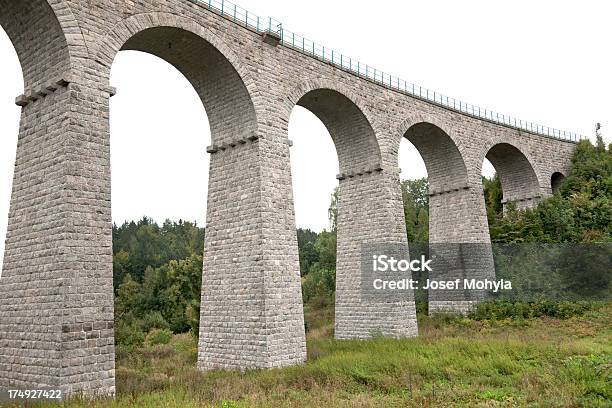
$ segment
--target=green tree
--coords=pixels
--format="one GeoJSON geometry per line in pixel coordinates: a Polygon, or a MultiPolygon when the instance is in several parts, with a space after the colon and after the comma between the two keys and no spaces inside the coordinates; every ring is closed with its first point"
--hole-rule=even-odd
{"type": "Polygon", "coordinates": [[[495,219],[503,216],[503,207],[502,203],[503,197],[503,193],[501,183],[497,174],[495,174],[493,178],[489,179],[483,176],[482,178],[485,201],[487,212],[487,216],[490,224],[495,221],[495,219]]]}
{"type": "Polygon", "coordinates": [[[128,317],[134,317],[138,315],[142,309],[143,302],[142,287],[139,283],[134,280],[130,274],[127,274],[118,289],[115,301],[115,316],[119,319],[125,319],[128,317]]]}
{"type": "Polygon", "coordinates": [[[303,229],[299,228],[297,231],[300,267],[301,276],[305,276],[315,263],[319,262],[319,254],[315,247],[315,243],[318,237],[318,234],[308,229],[303,229]]]}
{"type": "Polygon", "coordinates": [[[336,247],[337,245],[336,234],[331,232],[324,231],[319,234],[314,245],[316,251],[318,255],[319,261],[312,267],[319,269],[335,270],[336,264],[336,247]]]}
{"type": "Polygon", "coordinates": [[[410,243],[428,243],[429,217],[429,199],[428,192],[429,190],[428,181],[425,177],[420,179],[412,180],[409,179],[402,182],[401,185],[407,236],[410,243]]]}
{"type": "Polygon", "coordinates": [[[201,291],[202,261],[202,255],[194,254],[187,259],[178,261],[174,260],[165,265],[161,268],[167,279],[168,284],[164,292],[165,304],[162,313],[174,332],[185,332],[193,328],[188,315],[194,311],[189,309],[199,308],[199,303],[201,291]]]}
{"type": "Polygon", "coordinates": [[[119,285],[122,283],[127,274],[130,274],[131,268],[129,257],[129,253],[123,250],[119,250],[118,252],[114,253],[113,258],[113,282],[114,288],[118,289],[119,285]]]}

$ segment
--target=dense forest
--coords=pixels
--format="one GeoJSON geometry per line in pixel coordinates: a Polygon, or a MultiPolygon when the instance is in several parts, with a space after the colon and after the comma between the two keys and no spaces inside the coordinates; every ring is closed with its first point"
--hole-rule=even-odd
{"type": "MultiPolygon", "coordinates": [[[[147,217],[141,220],[113,227],[113,261],[115,292],[116,342],[125,345],[136,345],[142,343],[149,332],[154,329],[177,333],[190,332],[197,336],[198,326],[203,248],[205,229],[193,223],[166,221],[161,227],[147,217]]],[[[600,136],[595,145],[588,141],[579,142],[573,158],[571,171],[555,194],[530,210],[518,211],[510,205],[504,215],[501,208],[502,189],[498,178],[482,179],[492,242],[501,243],[608,243],[612,241],[612,148],[605,146],[600,136]]],[[[333,304],[335,285],[337,193],[332,196],[329,212],[330,230],[318,233],[305,229],[298,229],[297,234],[304,303],[308,307],[321,307],[333,304]]],[[[410,242],[426,244],[428,240],[428,185],[426,179],[402,181],[407,238],[410,242]]]]}

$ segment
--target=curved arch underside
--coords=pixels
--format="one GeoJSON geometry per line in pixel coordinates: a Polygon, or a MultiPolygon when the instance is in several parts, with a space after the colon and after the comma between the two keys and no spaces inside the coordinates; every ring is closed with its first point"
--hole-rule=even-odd
{"type": "Polygon", "coordinates": [[[504,202],[512,201],[531,200],[536,198],[540,195],[539,183],[534,168],[525,155],[517,148],[509,144],[501,143],[492,147],[486,155],[486,157],[494,167],[502,185],[503,195],[504,202]]]}
{"type": "Polygon", "coordinates": [[[565,178],[565,175],[559,172],[555,172],[551,177],[551,189],[553,193],[557,192],[559,189],[565,178]]]}
{"type": "Polygon", "coordinates": [[[213,46],[201,37],[184,29],[172,27],[156,27],[143,30],[131,37],[120,50],[133,50],[149,53],[165,60],[179,70],[191,83],[200,97],[208,115],[213,143],[217,144],[228,143],[234,140],[251,135],[256,131],[256,117],[254,107],[248,91],[239,74],[225,56],[213,46]]]}
{"type": "Polygon", "coordinates": [[[380,151],[376,137],[371,125],[356,104],[347,97],[334,90],[328,89],[317,89],[307,93],[300,98],[297,104],[307,109],[320,119],[330,133],[336,148],[341,173],[356,172],[372,168],[380,164],[380,151]]]}
{"type": "Polygon", "coordinates": [[[446,132],[435,125],[426,122],[423,122],[412,125],[406,132],[404,136],[416,147],[424,161],[428,175],[428,179],[430,187],[430,192],[451,190],[457,188],[461,188],[467,185],[467,171],[465,163],[461,154],[454,142],[446,132]]]}
{"type": "Polygon", "coordinates": [[[17,53],[22,69],[24,77],[24,88],[32,90],[36,90],[49,81],[57,78],[70,70],[69,50],[64,33],[55,13],[46,0],[0,0],[0,24],[10,39],[17,53]]]}

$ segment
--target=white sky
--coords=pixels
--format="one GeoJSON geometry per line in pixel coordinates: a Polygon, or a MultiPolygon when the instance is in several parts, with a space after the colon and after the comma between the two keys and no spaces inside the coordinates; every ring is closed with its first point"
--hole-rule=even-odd
{"type": "MultiPolygon", "coordinates": [[[[612,35],[612,4],[606,1],[520,0],[509,2],[438,0],[401,2],[389,0],[370,2],[311,0],[307,2],[271,0],[245,0],[240,5],[263,17],[270,15],[283,22],[286,28],[401,78],[474,104],[527,120],[592,136],[595,122],[601,122],[608,143],[612,134],[612,86],[610,42],[612,35]]],[[[194,220],[204,226],[209,161],[204,149],[211,141],[204,110],[191,86],[172,66],[149,55],[133,52],[119,53],[113,67],[111,83],[119,89],[111,104],[111,126],[113,219],[118,223],[147,215],[161,222],[164,218],[194,220]]],[[[292,164],[297,225],[317,230],[328,228],[327,211],[330,195],[336,183],[337,161],[332,142],[323,125],[309,112],[296,107],[291,119],[289,133],[293,141],[292,164]]],[[[14,105],[14,98],[24,90],[21,69],[13,48],[4,32],[0,30],[0,198],[0,236],[5,237],[20,109],[14,105]]],[[[426,175],[421,159],[409,143],[403,142],[399,161],[403,177],[417,178],[426,175]]],[[[0,239],[0,263],[3,257],[4,239],[0,239]]]]}

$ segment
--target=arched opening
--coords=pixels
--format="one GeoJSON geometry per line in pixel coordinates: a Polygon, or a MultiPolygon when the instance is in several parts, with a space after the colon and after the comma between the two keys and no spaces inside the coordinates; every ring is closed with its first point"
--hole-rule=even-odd
{"type": "Polygon", "coordinates": [[[145,52],[159,57],[178,69],[189,81],[200,97],[209,118],[212,142],[218,145],[227,144],[255,132],[256,128],[255,111],[248,91],[245,84],[233,65],[220,51],[200,36],[183,28],[171,27],[152,27],[136,33],[125,42],[120,50],[132,50],[145,52]]]}
{"type": "Polygon", "coordinates": [[[428,245],[429,239],[429,186],[427,169],[419,150],[406,138],[402,138],[399,146],[398,155],[398,159],[402,196],[402,202],[407,239],[412,249],[412,253],[420,251],[419,246],[424,248],[428,245]]]}
{"type": "MultiPolygon", "coordinates": [[[[427,221],[429,231],[423,232],[423,225],[416,225],[420,231],[418,241],[435,243],[444,242],[464,242],[466,231],[462,231],[458,228],[450,228],[451,225],[461,225],[464,214],[448,211],[454,195],[467,188],[467,170],[460,152],[452,139],[446,132],[436,125],[425,122],[420,122],[412,125],[407,129],[400,145],[400,153],[399,162],[404,180],[410,179],[410,175],[416,174],[421,176],[426,175],[415,180],[417,184],[404,181],[405,191],[405,208],[416,207],[416,212],[411,210],[407,216],[413,215],[427,221]],[[413,162],[405,162],[404,152],[411,153],[413,162]],[[427,206],[427,214],[422,213],[427,206]],[[418,165],[415,169],[413,161],[418,165]]],[[[419,221],[415,218],[406,220],[408,233],[419,221]]]]}
{"type": "MultiPolygon", "coordinates": [[[[156,336],[175,334],[171,342],[190,340],[187,331],[198,332],[200,294],[209,158],[204,149],[210,144],[210,130],[207,116],[197,93],[187,79],[175,68],[164,60],[150,54],[136,51],[122,51],[116,57],[112,67],[111,84],[120,91],[110,100],[110,134],[112,181],[113,246],[113,281],[115,293],[115,342],[118,346],[118,373],[124,373],[129,370],[121,356],[126,355],[121,351],[134,347],[150,347],[156,336]],[[152,82],[160,85],[152,87],[152,82]]],[[[118,391],[123,392],[123,383],[120,376],[117,382],[118,391]]]]}
{"type": "MultiPolygon", "coordinates": [[[[318,176],[326,179],[329,186],[338,188],[322,194],[321,217],[330,216],[330,231],[321,231],[316,238],[311,236],[311,245],[299,241],[307,237],[298,235],[298,244],[302,244],[301,253],[301,267],[306,267],[303,289],[305,305],[307,336],[334,336],[334,322],[338,332],[338,314],[342,311],[334,310],[335,300],[342,302],[346,296],[343,288],[350,275],[354,273],[356,259],[342,256],[351,247],[355,245],[354,238],[357,223],[363,223],[367,220],[358,220],[368,203],[356,207],[355,189],[336,179],[347,179],[367,178],[367,172],[373,173],[374,163],[379,162],[380,154],[373,129],[363,113],[354,101],[338,91],[326,88],[318,88],[304,92],[300,95],[292,114],[306,111],[312,120],[317,121],[324,129],[318,128],[330,136],[327,143],[320,143],[319,150],[327,149],[326,172],[318,176]],[[306,260],[308,256],[312,258],[313,263],[306,260]]],[[[295,191],[302,190],[305,186],[299,180],[300,169],[292,169],[292,179],[295,191]]],[[[292,164],[301,154],[300,139],[295,139],[296,143],[292,150],[292,164]]],[[[297,193],[295,197],[296,221],[298,217],[297,211],[301,206],[297,193]]],[[[314,199],[309,195],[305,200],[308,206],[314,199]]],[[[315,157],[326,156],[322,150],[315,157]]],[[[312,162],[313,156],[307,158],[312,162]]]]}
{"type": "MultiPolygon", "coordinates": [[[[201,122],[208,118],[211,144],[207,149],[203,133],[188,152],[167,150],[165,165],[182,166],[186,158],[210,153],[210,172],[208,182],[205,243],[198,229],[188,228],[197,242],[188,248],[195,252],[188,254],[189,258],[172,260],[158,268],[146,268],[142,275],[142,282],[127,282],[125,290],[142,285],[144,296],[146,287],[153,295],[150,302],[144,302],[144,325],[167,324],[171,330],[199,332],[198,367],[203,370],[218,368],[241,368],[257,365],[253,359],[263,359],[262,364],[267,364],[264,350],[254,352],[248,359],[234,358],[232,365],[227,362],[227,355],[239,355],[250,340],[241,337],[241,333],[248,332],[265,347],[267,333],[261,329],[261,308],[253,305],[258,300],[241,294],[253,292],[260,283],[260,274],[252,274],[253,262],[249,257],[237,258],[257,237],[247,225],[256,223],[257,202],[247,198],[259,191],[254,177],[257,173],[257,121],[251,97],[243,79],[229,59],[209,41],[207,32],[178,20],[177,26],[155,26],[131,33],[140,24],[126,24],[128,34],[120,50],[139,51],[162,59],[175,68],[183,75],[192,92],[199,97],[201,122]],[[174,289],[154,290],[151,286],[168,284],[178,274],[185,274],[174,289]],[[160,304],[160,295],[169,291],[170,300],[179,303],[171,307],[160,304]],[[198,277],[202,277],[202,286],[197,285],[198,277]],[[198,252],[204,245],[204,255],[198,252]],[[150,305],[157,306],[160,310],[153,310],[150,305]]],[[[176,234],[177,240],[186,239],[178,230],[185,230],[185,225],[163,225],[161,236],[176,234]]],[[[202,186],[206,185],[206,174],[199,165],[200,174],[181,175],[202,186]]],[[[150,86],[155,92],[168,85],[159,83],[160,78],[149,77],[150,86]]],[[[144,222],[145,234],[159,235],[158,230],[144,222]]],[[[160,112],[167,124],[179,118],[170,116],[170,107],[166,113],[160,112]]],[[[119,313],[127,309],[118,299],[116,305],[119,313]]],[[[173,142],[182,136],[170,134],[164,137],[173,142]]],[[[170,100],[174,108],[188,101],[170,100]]],[[[173,123],[169,132],[179,131],[180,127],[173,123]]],[[[204,188],[200,188],[201,192],[200,201],[205,203],[204,188]]],[[[153,247],[154,255],[164,253],[157,247],[153,247]]],[[[169,191],[179,188],[180,183],[176,183],[169,191]]],[[[156,24],[146,19],[144,25],[156,24]]],[[[194,205],[203,210],[203,205],[194,205]]]]}
{"type": "Polygon", "coordinates": [[[300,273],[302,277],[302,296],[304,304],[305,327],[307,339],[332,338],[334,334],[334,306],[337,232],[335,226],[334,197],[337,197],[339,165],[334,143],[325,124],[309,110],[297,104],[292,111],[289,121],[288,132],[292,145],[290,153],[292,183],[300,267],[300,273]]]}
{"type": "MultiPolygon", "coordinates": [[[[333,334],[335,338],[370,338],[374,332],[390,336],[402,337],[416,334],[416,322],[414,318],[414,302],[387,302],[383,307],[379,302],[371,302],[361,296],[360,280],[361,256],[364,245],[393,241],[397,243],[397,231],[390,227],[390,207],[387,195],[391,182],[389,174],[383,171],[380,151],[374,129],[358,99],[348,93],[323,84],[312,83],[294,91],[289,99],[292,103],[288,110],[292,110],[296,105],[306,109],[318,118],[326,128],[335,147],[338,171],[337,177],[339,181],[334,211],[336,215],[336,265],[327,265],[327,269],[335,266],[335,302],[333,334]]],[[[328,296],[334,281],[323,273],[315,269],[308,271],[312,279],[319,279],[323,285],[327,285],[328,296]]],[[[331,322],[322,334],[331,336],[331,322]]],[[[304,290],[307,298],[309,289],[307,275],[304,290]]],[[[330,242],[321,242],[323,247],[330,242]]],[[[319,330],[316,335],[321,335],[319,330]]]]}
{"type": "Polygon", "coordinates": [[[481,174],[482,178],[482,185],[489,228],[490,229],[497,219],[503,216],[504,211],[503,200],[503,194],[499,177],[493,164],[485,157],[482,164],[481,174]]]}
{"type": "Polygon", "coordinates": [[[551,177],[551,189],[553,193],[553,194],[557,192],[561,186],[565,178],[565,175],[560,172],[555,172],[551,177]]]}
{"type": "MultiPolygon", "coordinates": [[[[484,210],[478,200],[482,193],[479,186],[470,185],[466,164],[457,145],[449,133],[436,124],[425,121],[412,121],[407,125],[400,144],[398,159],[403,180],[402,184],[406,232],[410,245],[410,258],[426,257],[432,260],[432,272],[416,273],[414,279],[423,282],[429,279],[433,281],[491,277],[494,273],[484,210]]],[[[458,291],[438,290],[434,291],[416,290],[415,297],[419,308],[430,313],[447,312],[466,313],[477,302],[483,299],[482,291],[468,290],[458,291]]]]}
{"type": "Polygon", "coordinates": [[[327,128],[336,148],[340,172],[347,174],[370,168],[380,164],[380,152],[373,129],[361,110],[353,101],[341,93],[331,89],[316,89],[308,92],[299,99],[297,104],[313,113],[327,128]]]}
{"type": "Polygon", "coordinates": [[[506,143],[499,143],[490,148],[485,157],[492,165],[495,169],[503,193],[502,202],[504,213],[508,208],[509,204],[517,209],[522,209],[529,208],[536,204],[540,197],[540,190],[538,180],[535,172],[527,157],[516,147],[506,143]]]}

